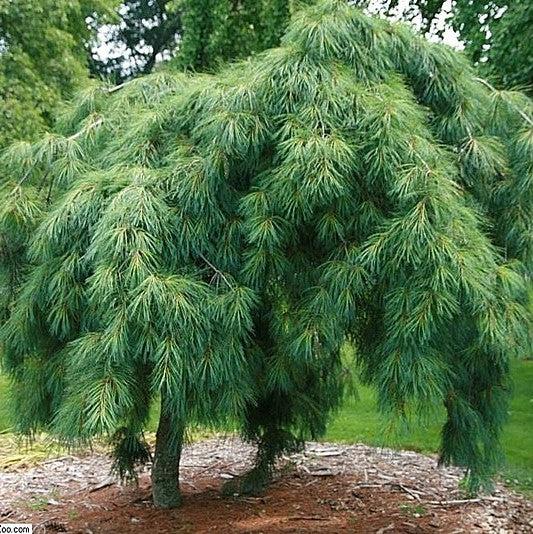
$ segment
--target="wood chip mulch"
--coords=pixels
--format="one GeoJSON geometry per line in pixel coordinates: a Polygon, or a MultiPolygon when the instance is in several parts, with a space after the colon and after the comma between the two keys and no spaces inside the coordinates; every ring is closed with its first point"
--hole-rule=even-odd
{"type": "Polygon", "coordinates": [[[221,497],[219,490],[222,483],[250,469],[254,449],[235,437],[206,440],[187,446],[182,457],[181,484],[184,500],[182,507],[171,512],[154,509],[150,496],[149,466],[140,473],[138,485],[121,485],[109,475],[110,461],[104,454],[73,455],[47,460],[32,468],[0,471],[0,523],[32,522],[35,534],[66,532],[89,534],[104,533],[173,533],[177,532],[262,533],[310,532],[397,533],[533,533],[533,502],[499,484],[492,494],[472,499],[466,498],[459,487],[462,473],[458,468],[438,468],[436,458],[407,451],[396,451],[360,445],[344,445],[328,443],[308,443],[305,451],[282,459],[275,480],[264,496],[259,498],[221,497]]]}

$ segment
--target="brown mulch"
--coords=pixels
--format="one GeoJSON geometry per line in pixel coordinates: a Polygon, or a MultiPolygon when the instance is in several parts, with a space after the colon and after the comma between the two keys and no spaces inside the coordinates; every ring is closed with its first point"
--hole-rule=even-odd
{"type": "Polygon", "coordinates": [[[493,495],[467,500],[458,487],[462,474],[458,469],[437,467],[435,458],[407,451],[395,451],[359,445],[309,443],[304,453],[295,454],[282,460],[274,483],[262,498],[221,497],[219,492],[221,484],[250,468],[253,449],[236,438],[216,438],[187,446],[182,459],[181,485],[185,501],[180,509],[169,511],[156,510],[151,503],[148,470],[141,472],[138,486],[121,486],[109,476],[110,460],[101,454],[65,457],[46,461],[33,468],[0,472],[0,522],[32,522],[36,534],[59,532],[84,533],[202,533],[206,532],[235,533],[323,532],[328,533],[418,533],[533,532],[533,504],[525,498],[499,485],[493,495]]]}

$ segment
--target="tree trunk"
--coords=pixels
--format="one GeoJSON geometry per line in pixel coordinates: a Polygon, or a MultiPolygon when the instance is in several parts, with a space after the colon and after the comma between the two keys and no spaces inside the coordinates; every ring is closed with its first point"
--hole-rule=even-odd
{"type": "Polygon", "coordinates": [[[174,508],[179,506],[181,502],[181,496],[179,486],[179,465],[183,441],[184,428],[184,424],[173,420],[165,406],[164,400],[162,397],[161,406],[161,412],[156,437],[156,442],[154,460],[152,471],[152,489],[153,501],[156,507],[163,508],[174,508]]]}

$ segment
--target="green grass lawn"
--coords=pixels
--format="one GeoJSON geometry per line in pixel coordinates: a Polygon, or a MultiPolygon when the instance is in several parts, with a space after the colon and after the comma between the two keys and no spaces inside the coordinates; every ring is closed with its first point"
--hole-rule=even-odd
{"type": "MultiPolygon", "coordinates": [[[[364,387],[359,387],[359,399],[350,399],[329,425],[325,440],[350,443],[358,442],[372,445],[408,449],[425,453],[437,451],[439,441],[439,434],[442,421],[437,420],[425,428],[417,428],[401,436],[390,437],[383,430],[383,421],[376,413],[375,397],[372,391],[364,387]]],[[[509,483],[529,493],[533,492],[533,361],[519,361],[514,364],[512,371],[514,386],[514,391],[510,409],[510,417],[503,436],[503,443],[506,455],[506,466],[502,474],[509,483]]]]}
{"type": "MultiPolygon", "coordinates": [[[[353,443],[359,442],[371,445],[409,449],[425,453],[436,451],[438,446],[440,425],[443,421],[437,421],[426,428],[417,428],[409,433],[393,439],[383,432],[383,421],[376,412],[374,393],[366,387],[359,387],[359,399],[350,399],[329,425],[325,440],[330,441],[353,443]]],[[[507,464],[502,474],[511,484],[529,493],[533,492],[533,361],[521,361],[515,363],[513,367],[514,391],[510,412],[510,418],[504,433],[503,442],[507,458],[507,464]]],[[[0,432],[8,430],[11,426],[8,417],[6,403],[8,391],[8,381],[0,375],[0,432]]],[[[155,430],[158,408],[154,406],[151,422],[151,430],[155,430]]]]}

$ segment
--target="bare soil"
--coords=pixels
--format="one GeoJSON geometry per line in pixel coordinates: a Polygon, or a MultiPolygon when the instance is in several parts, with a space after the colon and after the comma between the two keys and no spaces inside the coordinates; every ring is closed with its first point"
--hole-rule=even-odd
{"type": "Polygon", "coordinates": [[[140,473],[138,485],[121,485],[109,476],[110,461],[105,455],[97,453],[51,459],[29,469],[18,468],[0,471],[0,522],[32,522],[36,534],[59,532],[84,533],[236,533],[437,533],[496,533],[533,532],[533,503],[501,486],[497,487],[493,495],[468,500],[460,490],[461,471],[453,468],[439,468],[435,458],[406,451],[395,451],[359,445],[309,443],[305,452],[282,459],[274,483],[261,498],[221,497],[220,488],[223,483],[249,469],[254,449],[235,438],[218,438],[193,444],[186,448],[182,461],[181,484],[184,500],[181,508],[169,512],[154,509],[150,495],[149,466],[140,473]]]}

